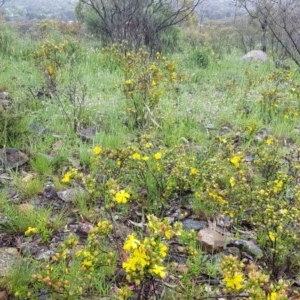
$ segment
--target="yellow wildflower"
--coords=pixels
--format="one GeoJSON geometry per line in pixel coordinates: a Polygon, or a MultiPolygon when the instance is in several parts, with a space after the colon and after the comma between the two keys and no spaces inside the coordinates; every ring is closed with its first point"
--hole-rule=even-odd
{"type": "Polygon", "coordinates": [[[276,292],[272,292],[270,293],[272,294],[268,295],[267,300],[277,300],[278,298],[277,299],[278,294],[276,292]]]}
{"type": "Polygon", "coordinates": [[[123,203],[124,204],[128,202],[126,201],[128,201],[130,197],[129,193],[124,190],[122,190],[118,192],[115,195],[115,202],[119,203],[119,204],[123,203]]]}
{"type": "Polygon", "coordinates": [[[159,152],[158,152],[154,154],[154,158],[157,160],[160,160],[162,156],[163,155],[159,152]]]}
{"type": "Polygon", "coordinates": [[[173,236],[173,231],[171,230],[167,230],[167,232],[166,230],[164,234],[166,238],[166,239],[170,240],[173,236]]]}
{"type": "Polygon", "coordinates": [[[102,152],[102,148],[100,146],[96,146],[93,151],[95,152],[93,153],[97,155],[100,154],[102,152]]]}
{"type": "Polygon", "coordinates": [[[143,247],[139,247],[135,249],[126,262],[123,262],[122,266],[125,270],[129,274],[136,271],[136,270],[140,270],[146,267],[149,263],[149,258],[148,254],[147,256],[143,247]]]}
{"type": "Polygon", "coordinates": [[[241,160],[242,162],[243,155],[239,153],[240,154],[237,154],[232,157],[231,157],[230,161],[236,169],[237,168],[238,168],[240,164],[241,160]]]}
{"type": "Polygon", "coordinates": [[[132,156],[133,159],[136,160],[140,160],[141,158],[141,154],[137,152],[135,152],[132,156]]]}
{"type": "Polygon", "coordinates": [[[149,159],[149,157],[147,156],[143,156],[142,159],[144,161],[148,161],[149,159]]]}
{"type": "Polygon", "coordinates": [[[92,261],[90,260],[85,259],[82,263],[82,267],[91,267],[92,265],[92,261]]]}
{"type": "Polygon", "coordinates": [[[67,172],[64,176],[61,181],[63,183],[69,183],[72,177],[72,173],[71,172],[67,172]]]}
{"type": "Polygon", "coordinates": [[[125,81],[125,84],[128,85],[132,85],[133,81],[130,79],[129,79],[125,81]]]}
{"type": "Polygon", "coordinates": [[[124,244],[123,249],[129,251],[136,249],[140,244],[140,241],[136,239],[136,238],[135,234],[132,234],[128,236],[124,244]]]}
{"type": "Polygon", "coordinates": [[[266,144],[268,145],[272,145],[274,141],[273,137],[269,137],[268,139],[267,137],[266,144]]]}
{"type": "Polygon", "coordinates": [[[156,275],[161,278],[165,278],[166,274],[166,268],[164,266],[160,266],[156,264],[150,269],[150,272],[154,274],[155,275],[156,275]]]}
{"type": "Polygon", "coordinates": [[[225,276],[224,281],[226,285],[227,288],[233,291],[240,291],[242,289],[243,275],[244,274],[238,273],[237,273],[232,276],[225,276]]]}
{"type": "Polygon", "coordinates": [[[270,240],[273,242],[275,242],[276,238],[276,234],[277,233],[270,231],[268,235],[269,235],[270,240]]]}
{"type": "Polygon", "coordinates": [[[234,187],[235,185],[235,178],[234,177],[230,177],[229,182],[231,187],[234,187]]]}
{"type": "Polygon", "coordinates": [[[165,257],[166,257],[168,249],[168,248],[165,244],[161,243],[159,246],[159,252],[160,256],[164,258],[165,257]]]}
{"type": "Polygon", "coordinates": [[[283,181],[281,180],[275,180],[274,182],[274,186],[273,191],[276,193],[281,191],[283,186],[283,181]]]}
{"type": "Polygon", "coordinates": [[[32,227],[28,227],[28,228],[25,232],[25,236],[33,235],[38,233],[38,228],[32,227]]]}
{"type": "Polygon", "coordinates": [[[222,196],[212,192],[208,192],[210,193],[208,194],[212,199],[216,201],[222,205],[228,204],[227,203],[227,202],[222,196]]]}
{"type": "Polygon", "coordinates": [[[191,167],[190,170],[190,175],[197,175],[198,171],[195,167],[191,167]]]}
{"type": "Polygon", "coordinates": [[[54,65],[49,65],[47,68],[47,72],[49,76],[53,76],[55,73],[56,72],[55,67],[54,65]]]}

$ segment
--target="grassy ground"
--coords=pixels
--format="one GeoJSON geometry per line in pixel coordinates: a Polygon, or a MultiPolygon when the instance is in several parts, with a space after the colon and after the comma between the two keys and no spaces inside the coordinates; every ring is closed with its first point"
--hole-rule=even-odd
{"type": "Polygon", "coordinates": [[[201,50],[188,46],[180,52],[157,57],[149,63],[142,52],[125,53],[115,48],[103,49],[94,41],[84,40],[54,30],[39,32],[41,39],[27,35],[19,37],[17,32],[3,24],[0,36],[0,91],[9,91],[11,105],[8,110],[0,110],[1,148],[17,148],[29,155],[29,163],[19,168],[3,170],[11,180],[1,182],[0,207],[1,220],[0,229],[3,246],[17,247],[23,256],[0,281],[0,287],[13,299],[261,299],[299,299],[299,251],[300,193],[298,185],[299,166],[299,73],[292,65],[290,70],[276,69],[273,63],[246,63],[241,60],[242,53],[232,46],[229,53],[214,53],[209,46],[201,50]],[[179,221],[184,221],[188,216],[199,221],[210,221],[226,231],[234,245],[208,252],[198,240],[196,231],[183,231],[179,221]],[[262,255],[257,255],[233,242],[251,240],[260,248],[262,255]],[[76,194],[69,203],[59,200],[56,194],[74,188],[76,194]],[[81,139],[76,131],[89,128],[96,134],[86,142],[81,139]],[[50,251],[46,259],[38,260],[34,248],[50,251]],[[221,225],[216,221],[226,216],[229,224],[221,225]],[[11,198],[11,190],[16,191],[17,197],[11,198]],[[47,188],[56,195],[49,198],[47,188]],[[235,249],[235,257],[227,254],[235,249]]]}

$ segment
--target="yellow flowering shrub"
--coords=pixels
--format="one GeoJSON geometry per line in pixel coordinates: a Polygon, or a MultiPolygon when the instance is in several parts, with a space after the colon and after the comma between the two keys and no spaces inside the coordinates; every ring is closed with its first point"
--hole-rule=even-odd
{"type": "Polygon", "coordinates": [[[164,264],[164,260],[168,253],[168,247],[162,238],[171,239],[173,236],[181,234],[181,225],[177,224],[173,227],[168,223],[167,219],[161,221],[156,217],[151,214],[148,218],[148,225],[147,225],[149,236],[142,239],[143,240],[138,239],[135,233],[128,235],[124,243],[123,249],[129,253],[128,257],[122,264],[123,269],[126,271],[128,281],[133,282],[137,285],[141,284],[147,276],[154,276],[162,279],[166,277],[167,273],[167,269],[164,264]]]}
{"type": "Polygon", "coordinates": [[[142,128],[150,125],[156,122],[153,118],[153,111],[156,107],[161,99],[171,93],[176,93],[176,88],[179,83],[184,80],[184,76],[179,73],[175,62],[158,53],[153,58],[148,51],[141,49],[134,51],[129,51],[124,49],[124,45],[118,46],[114,45],[103,50],[104,53],[109,53],[117,61],[124,71],[124,80],[122,86],[126,102],[126,112],[133,127],[142,128]]]}
{"type": "Polygon", "coordinates": [[[93,293],[93,281],[103,281],[106,276],[110,276],[115,273],[116,259],[116,253],[107,247],[107,237],[110,233],[112,229],[112,225],[109,221],[104,219],[98,222],[89,232],[84,245],[80,245],[78,236],[70,233],[65,240],[58,248],[45,268],[33,276],[33,282],[37,283],[39,287],[43,287],[54,297],[61,297],[64,299],[79,299],[85,294],[93,293]]]}
{"type": "Polygon", "coordinates": [[[71,60],[75,61],[77,59],[78,61],[80,54],[81,56],[82,48],[75,40],[69,38],[62,41],[57,41],[50,39],[42,42],[33,53],[33,57],[43,76],[47,87],[52,92],[54,92],[58,83],[58,79],[61,71],[63,67],[70,63],[71,60]]]}
{"type": "Polygon", "coordinates": [[[296,119],[299,115],[299,109],[298,102],[300,95],[299,90],[295,87],[297,86],[296,81],[294,78],[294,74],[289,71],[280,70],[276,70],[267,75],[265,82],[267,83],[267,87],[261,92],[261,97],[259,101],[260,114],[264,121],[271,122],[274,117],[279,117],[285,119],[296,119]],[[287,89],[286,87],[290,87],[287,89]]]}
{"type": "Polygon", "coordinates": [[[221,264],[221,268],[223,276],[224,292],[228,294],[241,295],[244,293],[248,295],[249,299],[257,300],[264,299],[278,299],[287,300],[287,290],[288,284],[281,280],[276,284],[270,283],[270,279],[268,275],[262,273],[254,263],[250,263],[247,267],[236,257],[230,255],[224,257],[221,264]]]}

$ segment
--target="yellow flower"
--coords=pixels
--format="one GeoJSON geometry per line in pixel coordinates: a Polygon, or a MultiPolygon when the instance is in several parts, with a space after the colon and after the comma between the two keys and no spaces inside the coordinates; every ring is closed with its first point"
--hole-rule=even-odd
{"type": "Polygon", "coordinates": [[[148,161],[149,159],[149,157],[147,156],[143,156],[142,159],[144,161],[148,161]]]}
{"type": "Polygon", "coordinates": [[[163,155],[159,152],[158,152],[154,154],[154,158],[157,160],[160,160],[162,156],[163,155]]]}
{"type": "Polygon", "coordinates": [[[269,145],[273,144],[274,140],[273,137],[269,137],[266,141],[266,144],[269,145]]]}
{"type": "Polygon", "coordinates": [[[275,242],[276,238],[276,234],[277,233],[270,231],[268,235],[269,235],[270,240],[273,242],[275,242]]]}
{"type": "Polygon", "coordinates": [[[125,81],[126,86],[127,85],[130,85],[134,82],[130,79],[129,79],[125,81]]]}
{"type": "Polygon", "coordinates": [[[49,76],[53,76],[55,74],[56,70],[55,71],[55,66],[51,65],[50,64],[47,68],[47,72],[49,76]]]}
{"type": "Polygon", "coordinates": [[[232,276],[225,276],[224,280],[227,288],[234,291],[238,291],[242,289],[243,275],[244,274],[238,273],[237,273],[232,276]]]}
{"type": "Polygon", "coordinates": [[[278,298],[277,299],[278,294],[276,292],[272,292],[270,293],[272,294],[268,295],[267,300],[277,300],[278,298]]]}
{"type": "Polygon", "coordinates": [[[87,260],[85,259],[82,263],[82,267],[91,267],[92,265],[92,261],[91,260],[87,260]]]}
{"type": "Polygon", "coordinates": [[[173,236],[173,231],[171,230],[167,230],[166,232],[165,230],[165,234],[164,232],[166,239],[170,240],[173,236]]]}
{"type": "Polygon", "coordinates": [[[168,247],[164,244],[161,243],[159,246],[159,252],[160,256],[164,258],[165,257],[166,257],[168,251],[168,247]]]}
{"type": "Polygon", "coordinates": [[[234,177],[230,177],[229,182],[231,187],[234,187],[235,185],[235,178],[234,177]]]}
{"type": "Polygon", "coordinates": [[[156,264],[150,269],[150,272],[154,274],[155,275],[156,275],[161,278],[164,278],[166,275],[166,268],[162,266],[160,266],[156,264]]]}
{"type": "Polygon", "coordinates": [[[32,227],[28,227],[28,228],[25,232],[25,236],[33,235],[38,233],[38,228],[32,227]]]}
{"type": "Polygon", "coordinates": [[[238,168],[240,164],[241,160],[242,162],[243,155],[241,154],[238,154],[234,155],[232,158],[231,156],[230,162],[235,166],[233,167],[238,168]]]}
{"type": "Polygon", "coordinates": [[[210,193],[208,194],[212,199],[216,201],[222,205],[228,204],[227,203],[227,201],[220,195],[216,194],[212,192],[208,192],[210,193]]]}
{"type": "Polygon", "coordinates": [[[192,167],[190,169],[190,175],[197,175],[198,171],[196,168],[192,167]]]}
{"type": "Polygon", "coordinates": [[[96,146],[93,151],[95,152],[93,153],[97,155],[100,154],[102,152],[102,148],[100,146],[96,146]]]}
{"type": "Polygon", "coordinates": [[[64,176],[61,181],[63,183],[69,183],[72,177],[72,173],[71,172],[67,172],[64,176]]]}
{"type": "Polygon", "coordinates": [[[123,203],[124,204],[128,202],[126,201],[128,201],[130,197],[129,193],[124,190],[122,190],[118,192],[115,195],[115,202],[119,203],[119,204],[123,203]]]}
{"type": "Polygon", "coordinates": [[[141,157],[140,153],[136,152],[132,155],[132,158],[135,160],[140,160],[141,158],[141,157]]]}
{"type": "Polygon", "coordinates": [[[125,269],[126,273],[130,273],[129,274],[138,270],[143,270],[149,263],[149,257],[147,256],[143,247],[137,247],[130,256],[127,261],[123,262],[122,267],[125,269]]]}
{"type": "Polygon", "coordinates": [[[140,244],[140,241],[136,239],[136,238],[135,234],[132,234],[128,236],[124,244],[123,249],[129,251],[136,249],[140,244]]]}
{"type": "Polygon", "coordinates": [[[283,181],[281,180],[275,180],[274,182],[274,186],[273,191],[276,193],[281,191],[283,186],[283,181]]]}

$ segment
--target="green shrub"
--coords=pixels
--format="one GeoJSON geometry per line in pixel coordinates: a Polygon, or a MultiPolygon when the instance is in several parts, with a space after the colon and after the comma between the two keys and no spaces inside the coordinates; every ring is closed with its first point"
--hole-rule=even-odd
{"type": "Polygon", "coordinates": [[[191,63],[196,65],[197,66],[201,68],[207,68],[209,64],[209,59],[210,61],[208,50],[204,48],[200,48],[202,49],[196,49],[192,52],[191,59],[191,63]]]}

